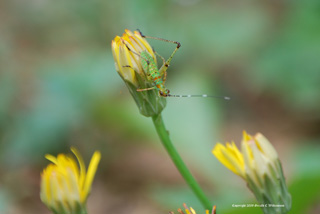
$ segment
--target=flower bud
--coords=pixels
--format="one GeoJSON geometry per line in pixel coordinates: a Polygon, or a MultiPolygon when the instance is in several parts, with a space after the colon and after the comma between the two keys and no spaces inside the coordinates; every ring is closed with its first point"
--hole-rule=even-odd
{"type": "Polygon", "coordinates": [[[261,134],[259,133],[254,136],[250,136],[244,130],[243,135],[243,139],[241,145],[241,153],[237,148],[234,143],[231,146],[228,142],[226,147],[219,143],[215,147],[212,152],[220,162],[236,174],[240,176],[245,180],[259,202],[267,205],[262,208],[265,214],[280,214],[287,213],[291,208],[291,196],[288,191],[283,173],[281,164],[276,151],[269,141],[261,134]]]}
{"type": "Polygon", "coordinates": [[[142,64],[142,60],[146,60],[143,58],[141,58],[140,53],[145,50],[151,57],[156,64],[157,62],[156,57],[154,52],[149,43],[142,37],[140,33],[136,31],[132,32],[126,29],[122,37],[118,36],[115,37],[111,44],[116,69],[121,78],[123,79],[126,84],[138,107],[141,114],[145,116],[150,117],[160,114],[166,105],[166,99],[163,97],[161,97],[156,89],[152,90],[141,91],[137,91],[137,89],[142,89],[151,88],[155,86],[153,81],[147,78],[146,72],[143,68],[142,64]]]}
{"type": "Polygon", "coordinates": [[[46,158],[52,162],[45,168],[41,174],[41,186],[40,197],[43,203],[55,214],[86,214],[86,201],[90,192],[93,179],[101,156],[99,152],[95,152],[92,158],[87,172],[82,158],[75,148],[70,148],[77,158],[77,162],[73,157],[64,154],[60,154],[56,157],[50,155],[46,155],[46,158]]]}

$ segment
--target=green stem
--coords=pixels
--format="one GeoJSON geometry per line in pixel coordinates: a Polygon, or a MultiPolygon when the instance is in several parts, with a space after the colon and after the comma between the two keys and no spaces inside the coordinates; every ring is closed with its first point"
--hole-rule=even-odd
{"type": "Polygon", "coordinates": [[[170,140],[169,136],[164,124],[161,114],[152,117],[152,119],[158,134],[161,140],[163,145],[169,154],[169,155],[182,176],[205,208],[206,209],[211,210],[211,206],[212,207],[210,202],[195,179],[186,166],[170,140]]]}

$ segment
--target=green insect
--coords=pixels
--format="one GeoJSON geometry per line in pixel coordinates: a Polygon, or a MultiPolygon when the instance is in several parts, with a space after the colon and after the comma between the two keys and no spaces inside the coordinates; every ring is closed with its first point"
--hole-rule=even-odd
{"type": "MultiPolygon", "coordinates": [[[[229,97],[211,96],[205,94],[201,95],[174,95],[170,94],[170,90],[165,87],[165,85],[167,74],[167,70],[173,57],[177,51],[181,46],[182,45],[178,42],[160,38],[156,37],[152,37],[143,35],[140,30],[138,30],[141,36],[144,38],[154,39],[175,44],[177,45],[175,49],[168,59],[169,60],[165,60],[161,55],[154,51],[155,54],[162,59],[163,63],[159,70],[157,64],[151,55],[145,50],[140,52],[140,54],[133,51],[126,45],[127,49],[140,57],[140,61],[143,69],[147,75],[148,80],[153,82],[154,86],[149,88],[137,89],[137,91],[158,90],[160,96],[165,97],[209,97],[222,98],[227,100],[231,99],[229,97]]],[[[124,66],[127,67],[131,67],[129,66],[124,66]]]]}

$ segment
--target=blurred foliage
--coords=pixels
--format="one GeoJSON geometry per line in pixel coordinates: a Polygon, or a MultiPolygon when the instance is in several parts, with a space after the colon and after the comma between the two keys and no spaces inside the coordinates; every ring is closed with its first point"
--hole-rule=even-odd
{"type": "Polygon", "coordinates": [[[302,119],[315,119],[319,120],[320,115],[319,112],[320,101],[319,96],[320,86],[319,82],[320,78],[320,61],[317,59],[320,54],[320,30],[319,26],[320,14],[320,2],[315,0],[304,2],[296,1],[289,5],[287,13],[283,15],[282,22],[277,27],[277,34],[271,35],[273,37],[263,50],[258,56],[253,66],[254,70],[249,74],[255,76],[256,81],[255,86],[264,90],[269,90],[280,95],[287,106],[290,110],[302,113],[308,113],[312,112],[312,117],[298,116],[302,119]]]}
{"type": "Polygon", "coordinates": [[[319,196],[320,188],[320,171],[316,170],[320,161],[320,155],[319,157],[320,149],[320,145],[314,146],[307,141],[306,140],[306,145],[301,148],[297,152],[295,165],[296,175],[294,181],[291,183],[290,190],[293,200],[292,213],[303,213],[307,210],[311,210],[314,205],[319,205],[320,199],[320,194],[319,196]]]}
{"type": "MultiPolygon", "coordinates": [[[[231,209],[231,203],[255,203],[252,194],[248,192],[243,182],[220,165],[210,153],[214,143],[234,140],[239,143],[242,129],[247,129],[250,134],[259,131],[269,137],[271,133],[281,158],[291,170],[286,174],[293,197],[293,213],[316,213],[319,202],[319,175],[317,170],[319,161],[320,83],[320,27],[320,4],[319,0],[295,1],[275,1],[233,0],[221,1],[199,0],[121,0],[117,1],[87,0],[49,1],[30,0],[26,2],[15,0],[5,0],[0,3],[0,140],[0,213],[39,213],[46,210],[40,203],[38,196],[38,185],[39,173],[46,163],[43,157],[45,153],[69,152],[70,145],[77,146],[87,161],[94,150],[102,150],[102,162],[97,177],[102,191],[113,196],[108,203],[102,201],[95,213],[129,213],[143,213],[156,208],[165,212],[178,209],[183,201],[201,212],[201,208],[180,177],[169,179],[165,177],[177,172],[157,170],[162,164],[152,165],[157,155],[167,159],[149,119],[140,116],[133,101],[115,70],[110,47],[111,40],[126,28],[133,30],[138,28],[146,35],[155,36],[181,42],[182,46],[175,56],[168,71],[167,87],[175,94],[199,94],[226,95],[233,98],[230,102],[208,99],[169,99],[164,114],[164,119],[173,141],[218,208],[218,213],[260,213],[260,208],[231,209]],[[139,176],[125,173],[126,165],[118,170],[114,166],[135,162],[143,164],[144,169],[157,177],[139,176]],[[143,155],[130,155],[135,149],[144,147],[150,155],[146,161],[143,155]],[[116,193],[126,182],[133,184],[121,195],[116,193]],[[148,198],[141,208],[137,204],[135,198],[148,198]],[[121,200],[125,202],[126,206],[118,205],[121,200]]],[[[173,50],[174,45],[150,40],[156,51],[167,58],[173,50]]]]}

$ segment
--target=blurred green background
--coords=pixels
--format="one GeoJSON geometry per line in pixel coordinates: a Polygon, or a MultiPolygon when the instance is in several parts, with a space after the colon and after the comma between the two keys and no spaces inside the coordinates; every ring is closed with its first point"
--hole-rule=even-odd
{"type": "MultiPolygon", "coordinates": [[[[102,158],[88,203],[89,213],[145,214],[150,213],[167,213],[178,208],[185,202],[196,209],[198,214],[205,212],[177,172],[161,145],[150,120],[139,115],[137,107],[115,70],[110,47],[111,40],[126,29],[134,30],[138,28],[146,35],[180,41],[182,46],[175,56],[168,71],[167,86],[173,94],[206,94],[230,96],[232,101],[198,98],[169,98],[163,116],[173,141],[190,168],[218,209],[218,213],[257,214],[262,213],[259,208],[233,208],[232,204],[257,203],[243,181],[220,164],[210,152],[216,142],[234,141],[239,145],[243,129],[252,134],[262,132],[276,148],[282,161],[288,185],[293,197],[292,214],[315,214],[320,212],[320,0],[295,1],[254,0],[161,0],[157,1],[135,0],[104,1],[100,0],[28,0],[2,0],[0,7],[0,214],[50,213],[39,199],[40,172],[49,163],[44,158],[45,154],[69,153],[70,146],[78,147],[88,164],[93,151],[101,150],[102,158]]],[[[165,57],[169,57],[175,45],[149,40],[155,50],[165,57]]]]}

